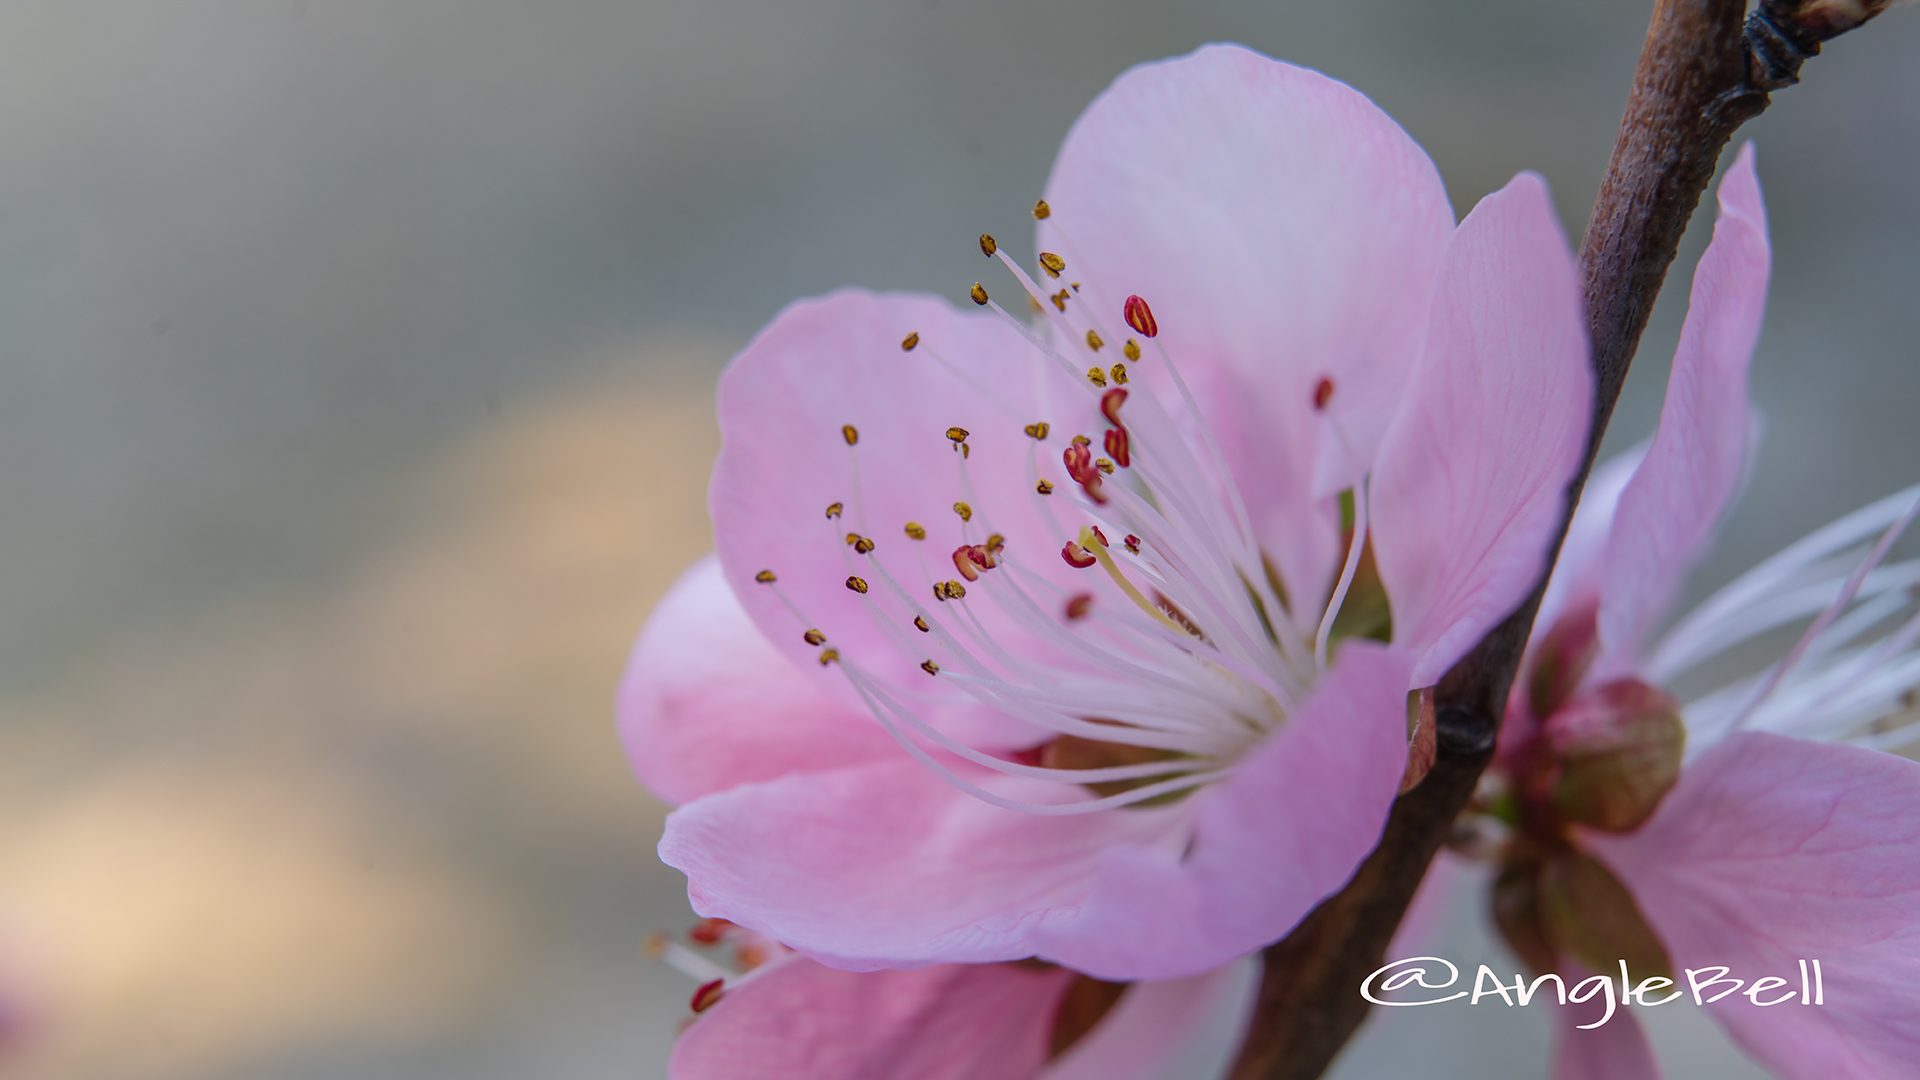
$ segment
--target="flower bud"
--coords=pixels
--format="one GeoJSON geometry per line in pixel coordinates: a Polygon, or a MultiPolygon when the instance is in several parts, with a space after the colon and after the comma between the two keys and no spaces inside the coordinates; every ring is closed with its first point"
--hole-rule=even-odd
{"type": "Polygon", "coordinates": [[[1549,855],[1541,865],[1536,883],[1539,927],[1555,953],[1575,959],[1594,971],[1607,972],[1624,960],[1631,971],[1643,977],[1670,977],[1672,966],[1665,947],[1646,920],[1631,893],[1605,865],[1586,855],[1570,849],[1549,855]]]}
{"type": "Polygon", "coordinates": [[[1622,679],[1605,685],[1549,716],[1543,729],[1549,755],[1561,768],[1550,794],[1555,808],[1566,820],[1611,832],[1630,832],[1645,823],[1677,780],[1686,735],[1677,703],[1665,693],[1637,679],[1622,679]]]}
{"type": "Polygon", "coordinates": [[[1589,602],[1567,612],[1557,619],[1545,634],[1535,639],[1530,649],[1530,662],[1526,677],[1527,700],[1535,718],[1546,718],[1561,708],[1579,687],[1598,652],[1597,605],[1589,602]]]}

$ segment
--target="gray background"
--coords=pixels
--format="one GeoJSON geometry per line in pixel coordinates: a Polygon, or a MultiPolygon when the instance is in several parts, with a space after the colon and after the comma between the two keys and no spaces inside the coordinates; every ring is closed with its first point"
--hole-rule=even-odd
{"type": "MultiPolygon", "coordinates": [[[[848,283],[960,293],[976,273],[975,233],[1019,236],[1067,124],[1127,65],[1230,38],[1352,81],[1401,121],[1437,160],[1459,211],[1524,167],[1545,173],[1570,230],[1585,220],[1644,26],[1644,6],[1562,0],[1281,2],[549,3],[0,0],[0,931],[0,946],[31,982],[45,1028],[22,1074],[90,1077],[653,1076],[692,984],[641,957],[644,935],[687,920],[678,879],[650,856],[661,812],[627,777],[607,708],[628,640],[674,572],[704,548],[711,380],[733,350],[787,299],[848,283]]],[[[1900,10],[1835,46],[1745,134],[1758,141],[1778,260],[1754,392],[1773,420],[1759,471],[1703,587],[1834,516],[1914,478],[1914,294],[1920,271],[1920,215],[1911,200],[1920,125],[1920,18],[1900,10]]],[[[1538,1076],[1546,1046],[1544,1016],[1485,1008],[1400,1011],[1375,1022],[1345,1072],[1362,1078],[1411,1061],[1424,1075],[1538,1076]]],[[[1670,291],[1615,424],[1623,438],[1649,431],[1680,311],[1670,291]]],[[[1662,1016],[1661,1038],[1707,1070],[1728,1052],[1684,1017],[1662,1016]]],[[[1704,238],[1696,227],[1679,265],[1681,285],[1704,238]]]]}

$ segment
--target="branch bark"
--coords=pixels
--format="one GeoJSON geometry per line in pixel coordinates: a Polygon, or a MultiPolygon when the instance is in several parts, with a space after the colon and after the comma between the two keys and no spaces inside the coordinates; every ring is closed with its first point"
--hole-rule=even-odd
{"type": "MultiPolygon", "coordinates": [[[[1587,459],[1567,492],[1570,519],[1657,295],[1685,229],[1733,131],[1767,107],[1769,92],[1797,83],[1801,66],[1827,40],[1877,15],[1890,0],[1763,0],[1748,19],[1744,0],[1657,0],[1627,105],[1580,253],[1597,388],[1587,459]]],[[[1449,672],[1438,688],[1438,755],[1425,781],[1396,801],[1379,845],[1344,889],[1326,900],[1287,937],[1265,950],[1265,973],[1250,1029],[1232,1073],[1236,1080],[1306,1080],[1324,1073],[1367,1015],[1358,987],[1379,966],[1416,890],[1491,758],[1501,714],[1545,585],[1544,578],[1525,602],[1449,672]]]]}

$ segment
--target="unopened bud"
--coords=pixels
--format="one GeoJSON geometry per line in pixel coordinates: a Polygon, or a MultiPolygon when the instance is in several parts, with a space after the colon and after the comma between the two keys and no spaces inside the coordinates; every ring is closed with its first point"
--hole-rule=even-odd
{"type": "Polygon", "coordinates": [[[1639,680],[1625,679],[1607,684],[1548,717],[1542,730],[1550,756],[1560,765],[1560,774],[1552,790],[1553,805],[1567,820],[1606,831],[1629,832],[1646,822],[1678,779],[1686,733],[1677,704],[1669,695],[1639,680]]]}

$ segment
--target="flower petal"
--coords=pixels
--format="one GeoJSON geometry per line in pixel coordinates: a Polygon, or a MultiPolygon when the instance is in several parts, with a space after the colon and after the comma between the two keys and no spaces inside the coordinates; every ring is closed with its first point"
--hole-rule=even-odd
{"type": "MultiPolygon", "coordinates": [[[[1556,1031],[1552,1080],[1617,1080],[1626,1076],[1641,1080],[1659,1080],[1662,1074],[1644,1030],[1627,1006],[1620,1006],[1598,1026],[1583,1030],[1578,1026],[1603,1020],[1605,1003],[1597,997],[1584,1002],[1564,1005],[1549,1001],[1548,1007],[1555,1016],[1556,1031]]],[[[1577,978],[1568,976],[1567,983],[1574,984],[1577,978]]]]}
{"type": "MultiPolygon", "coordinates": [[[[1353,485],[1369,462],[1404,386],[1405,361],[1416,354],[1430,293],[1453,218],[1434,164],[1403,130],[1360,93],[1321,74],[1273,60],[1241,47],[1217,45],[1127,71],[1080,116],[1063,145],[1046,190],[1053,214],[1039,225],[1040,246],[1066,256],[1070,276],[1084,280],[1077,315],[1097,319],[1110,341],[1129,336],[1120,319],[1124,297],[1139,293],[1151,303],[1163,344],[1193,387],[1249,500],[1266,550],[1278,561],[1294,596],[1322,597],[1339,555],[1337,528],[1321,498],[1353,485]],[[1331,378],[1335,390],[1323,414],[1313,408],[1320,379],[1331,378]]],[[[1164,381],[1164,365],[1150,346],[1136,377],[1164,381]]]]}
{"type": "Polygon", "coordinates": [[[1747,388],[1749,366],[1761,326],[1770,262],[1765,215],[1750,144],[1742,148],[1719,189],[1720,210],[1711,243],[1698,264],[1660,421],[1644,462],[1622,494],[1607,545],[1598,626],[1603,650],[1596,678],[1632,671],[1645,638],[1668,608],[1685,575],[1704,551],[1745,473],[1751,415],[1747,388]]]}
{"type": "Polygon", "coordinates": [[[1111,1080],[1120,1076],[1142,1080],[1173,1080],[1225,1074],[1251,1016],[1260,985],[1261,967],[1257,958],[1246,957],[1207,973],[1178,980],[1139,983],[1131,986],[1095,1028],[1041,1073],[1043,1080],[1111,1080]]]}
{"type": "MultiPolygon", "coordinates": [[[[1052,817],[1001,809],[931,777],[921,765],[904,759],[745,785],[689,803],[669,816],[660,848],[662,860],[688,874],[690,902],[700,915],[731,919],[835,966],[852,969],[1041,957],[1106,980],[1175,979],[1217,967],[1279,938],[1323,898],[1343,885],[1377,840],[1404,765],[1406,677],[1413,660],[1404,652],[1356,640],[1343,647],[1334,669],[1283,728],[1250,754],[1234,775],[1169,806],[1052,817]]],[[[1005,797],[1039,803],[1079,797],[1056,783],[1005,778],[955,765],[955,771],[1005,797]]]]}
{"type": "MultiPolygon", "coordinates": [[[[812,664],[816,650],[802,641],[803,630],[817,627],[846,661],[920,706],[918,714],[945,724],[985,713],[962,693],[930,679],[919,667],[955,615],[931,596],[934,581],[957,580],[954,549],[1000,532],[1006,539],[1005,558],[1058,583],[1071,573],[1058,556],[1062,539],[1034,490],[1024,425],[1047,419],[1040,406],[1052,381],[1065,377],[1011,325],[990,315],[962,314],[936,298],[845,291],[787,307],[729,366],[718,388],[723,445],[709,495],[717,547],[726,574],[754,621],[782,652],[803,659],[828,692],[859,706],[842,673],[812,664]],[[875,544],[871,555],[855,552],[846,535],[864,536],[875,544]],[[947,437],[950,427],[967,432],[968,453],[947,437]],[[762,569],[777,574],[776,588],[753,584],[762,569]],[[916,613],[936,626],[931,635],[913,629],[916,613]],[[915,350],[902,351],[908,333],[919,335],[915,350]],[[925,540],[910,539],[909,522],[924,530],[925,540]],[[851,578],[865,582],[866,593],[851,591],[851,578]],[[954,507],[967,503],[967,521],[954,507]]],[[[989,601],[968,606],[1000,648],[1016,656],[1046,658],[1051,652],[1046,637],[989,601]]],[[[1016,740],[1021,726],[1004,720],[999,741],[1016,740]]],[[[1056,457],[1040,471],[1064,484],[1056,457]]],[[[1040,449],[1063,445],[1065,431],[1040,449]]]]}
{"type": "MultiPolygon", "coordinates": [[[[1048,922],[1078,918],[1094,865],[1107,847],[1177,840],[1178,808],[1046,816],[1001,809],[936,778],[924,766],[901,755],[899,759],[745,785],[687,804],[669,815],[660,848],[661,860],[688,874],[690,903],[702,915],[731,919],[834,966],[850,969],[1019,959],[1037,954],[1033,934],[1048,922]]],[[[1043,801],[1075,797],[1067,788],[1050,782],[996,778],[982,770],[956,764],[954,771],[1007,797],[1043,801]]]]}
{"type": "Polygon", "coordinates": [[[1544,571],[1549,545],[1560,524],[1566,485],[1584,454],[1593,391],[1582,306],[1572,257],[1540,178],[1525,173],[1481,202],[1455,232],[1434,301],[1426,351],[1409,395],[1386,438],[1373,481],[1374,551],[1392,606],[1395,640],[1420,654],[1414,681],[1431,684],[1492,626],[1515,609],[1544,571]]]}
{"type": "Polygon", "coordinates": [[[1798,960],[1820,959],[1826,985],[1824,1006],[1758,1006],[1737,993],[1705,1007],[1750,1054],[1781,1076],[1828,1080],[1906,1075],[1920,1055],[1920,921],[1920,763],[1884,753],[1757,733],[1733,735],[1689,765],[1655,816],[1635,835],[1588,837],[1584,843],[1628,885],[1668,949],[1676,969],[1727,966],[1736,978],[1780,977],[1799,989],[1798,960]]]}
{"type": "Polygon", "coordinates": [[[1406,759],[1406,691],[1413,658],[1406,651],[1354,640],[1343,647],[1333,668],[1284,727],[1251,753],[1231,778],[1193,797],[1191,839],[1182,846],[1113,845],[1104,853],[1078,917],[1045,922],[1032,931],[1042,956],[1103,978],[1173,978],[1206,970],[1279,939],[1323,899],[1343,886],[1378,841],[1406,759]]]}
{"type": "Polygon", "coordinates": [[[617,709],[621,738],[638,777],[661,799],[677,804],[745,782],[899,755],[901,751],[871,717],[828,695],[766,640],[748,618],[722,574],[718,560],[710,555],[690,568],[659,603],[635,645],[619,693],[617,709]]]}
{"type": "Polygon", "coordinates": [[[699,1017],[676,1042],[669,1074],[687,1080],[878,1080],[906,1076],[939,1080],[1033,1076],[1045,1061],[1054,1011],[1072,976],[1062,970],[1038,971],[1006,965],[946,965],[915,970],[857,973],[835,970],[796,955],[750,976],[699,1017]]]}

